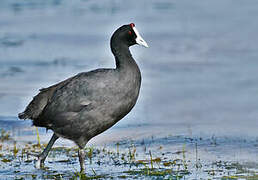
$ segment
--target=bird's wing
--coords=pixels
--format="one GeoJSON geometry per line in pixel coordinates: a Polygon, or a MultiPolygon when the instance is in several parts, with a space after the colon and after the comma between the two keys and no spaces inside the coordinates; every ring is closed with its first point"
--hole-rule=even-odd
{"type": "Polygon", "coordinates": [[[81,111],[81,108],[98,103],[101,103],[102,100],[111,88],[108,87],[111,83],[112,78],[109,77],[112,75],[112,69],[97,69],[92,71],[81,73],[74,77],[68,82],[61,86],[55,89],[52,97],[47,105],[45,113],[52,114],[56,114],[66,112],[77,112],[81,111]]]}
{"type": "Polygon", "coordinates": [[[107,81],[111,78],[107,78],[109,75],[109,71],[99,69],[85,73],[81,73],[75,77],[70,81],[64,85],[56,89],[53,95],[48,103],[44,109],[42,115],[42,119],[48,119],[48,126],[51,127],[51,125],[55,124],[55,126],[64,126],[71,123],[71,122],[76,123],[80,119],[79,117],[84,111],[84,114],[89,111],[93,111],[97,109],[101,103],[103,103],[108,90],[107,86],[109,83],[104,81],[107,80],[107,81]],[[98,80],[101,79],[101,81],[98,80]]]}
{"type": "Polygon", "coordinates": [[[43,88],[39,90],[40,92],[36,95],[26,108],[24,112],[20,113],[18,115],[20,119],[33,119],[31,120],[37,119],[42,112],[43,110],[46,106],[53,95],[56,89],[57,89],[63,86],[73,79],[75,77],[71,77],[61,82],[51,86],[47,88],[43,88]]]}
{"type": "Polygon", "coordinates": [[[85,73],[86,74],[81,73],[72,79],[72,80],[60,87],[55,90],[48,104],[44,113],[47,113],[48,115],[55,114],[55,115],[60,113],[67,112],[78,112],[85,106],[89,105],[91,102],[89,96],[88,88],[88,84],[87,79],[86,81],[84,77],[88,75],[85,73]]]}

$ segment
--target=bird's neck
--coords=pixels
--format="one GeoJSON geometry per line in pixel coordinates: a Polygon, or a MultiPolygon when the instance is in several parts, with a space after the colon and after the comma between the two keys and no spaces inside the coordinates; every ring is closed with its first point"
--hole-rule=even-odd
{"type": "Polygon", "coordinates": [[[136,65],[137,67],[136,63],[131,54],[129,48],[126,44],[115,45],[111,43],[111,48],[113,55],[114,53],[116,64],[116,69],[129,69],[129,67],[134,66],[136,65]]]}

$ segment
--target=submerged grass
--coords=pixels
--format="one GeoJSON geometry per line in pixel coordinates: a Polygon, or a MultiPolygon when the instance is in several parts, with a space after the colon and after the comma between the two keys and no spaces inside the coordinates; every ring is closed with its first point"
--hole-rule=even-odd
{"type": "MultiPolygon", "coordinates": [[[[249,180],[258,179],[258,172],[247,168],[243,165],[237,162],[218,161],[208,164],[200,160],[197,143],[196,142],[194,151],[195,157],[192,161],[188,157],[188,150],[185,142],[183,143],[181,149],[175,152],[162,151],[165,149],[159,145],[158,148],[151,148],[144,146],[144,150],[142,150],[143,144],[137,146],[131,142],[128,144],[119,142],[108,148],[105,146],[100,148],[94,147],[89,147],[85,148],[87,159],[86,161],[87,173],[83,174],[77,171],[78,168],[77,147],[53,147],[46,162],[46,167],[41,170],[35,171],[34,164],[36,157],[46,146],[46,144],[41,144],[37,135],[37,143],[33,144],[29,143],[24,145],[5,143],[0,144],[0,168],[5,169],[10,173],[0,172],[0,176],[7,177],[12,177],[9,179],[81,179],[85,180],[92,179],[157,179],[166,179],[170,180],[187,179],[194,173],[198,172],[205,175],[206,179],[247,179],[249,180]],[[25,166],[29,170],[24,170],[25,166]]],[[[2,131],[2,135],[1,140],[7,141],[11,139],[8,132],[2,131]]]]}
{"type": "Polygon", "coordinates": [[[0,140],[1,142],[8,141],[11,139],[10,135],[11,134],[3,129],[0,129],[1,133],[0,136],[0,140]]]}
{"type": "Polygon", "coordinates": [[[258,174],[253,174],[255,175],[249,175],[245,176],[241,175],[229,176],[224,176],[220,179],[223,180],[237,180],[241,179],[250,180],[258,180],[258,174]]]}

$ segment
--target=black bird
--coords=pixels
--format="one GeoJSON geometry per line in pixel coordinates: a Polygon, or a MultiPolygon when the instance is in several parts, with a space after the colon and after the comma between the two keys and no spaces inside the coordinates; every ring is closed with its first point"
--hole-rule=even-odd
{"type": "Polygon", "coordinates": [[[37,168],[42,167],[47,156],[52,146],[59,137],[67,138],[75,142],[79,148],[78,153],[81,170],[83,173],[85,169],[84,162],[85,157],[84,148],[89,140],[95,136],[103,132],[115,124],[131,111],[137,100],[139,93],[141,82],[141,75],[140,70],[130,52],[129,47],[136,44],[142,45],[148,47],[147,43],[142,38],[133,23],[124,25],[117,29],[112,36],[110,43],[112,52],[115,56],[116,68],[112,69],[97,69],[92,71],[80,73],[59,83],[46,88],[40,89],[40,91],[33,99],[26,108],[24,112],[18,115],[20,119],[32,119],[33,125],[53,130],[54,133],[45,150],[40,154],[36,163],[37,168]]]}

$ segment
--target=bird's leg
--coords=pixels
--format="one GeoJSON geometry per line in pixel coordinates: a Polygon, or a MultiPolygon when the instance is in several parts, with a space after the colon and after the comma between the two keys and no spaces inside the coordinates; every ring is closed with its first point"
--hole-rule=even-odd
{"type": "Polygon", "coordinates": [[[48,144],[46,148],[44,150],[38,157],[38,159],[35,165],[38,169],[43,167],[44,163],[45,160],[50,150],[55,142],[59,137],[54,133],[51,138],[51,139],[48,144]]]}
{"type": "Polygon", "coordinates": [[[85,152],[83,148],[79,148],[78,153],[79,161],[80,163],[81,173],[85,173],[85,166],[84,162],[85,158],[85,152]]]}

